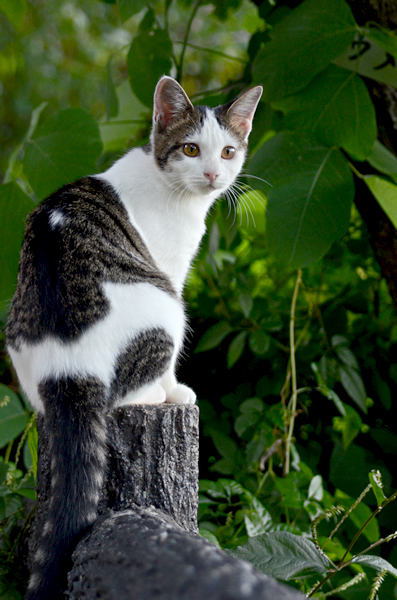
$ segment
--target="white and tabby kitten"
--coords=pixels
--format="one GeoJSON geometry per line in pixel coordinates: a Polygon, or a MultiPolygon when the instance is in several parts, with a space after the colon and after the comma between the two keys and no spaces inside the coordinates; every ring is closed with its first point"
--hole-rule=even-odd
{"type": "Polygon", "coordinates": [[[261,86],[253,88],[232,102],[214,109],[202,106],[194,107],[180,85],[171,77],[162,77],[154,93],[153,128],[148,146],[131,150],[103,174],[85,178],[61,188],[37,207],[28,219],[21,256],[17,290],[12,301],[7,330],[7,346],[22,386],[34,407],[44,414],[50,438],[52,493],[47,519],[35,558],[27,596],[29,600],[45,600],[63,598],[71,552],[79,538],[95,519],[106,463],[106,412],[116,405],[136,403],[195,403],[196,396],[190,388],[176,382],[175,365],[183,344],[186,322],[181,295],[187,273],[205,230],[205,217],[213,202],[234,183],[244,163],[253,117],[262,92],[261,86]]]}

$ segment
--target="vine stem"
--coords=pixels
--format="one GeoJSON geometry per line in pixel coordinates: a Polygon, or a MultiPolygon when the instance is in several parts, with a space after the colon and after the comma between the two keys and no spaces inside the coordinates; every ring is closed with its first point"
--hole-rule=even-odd
{"type": "Polygon", "coordinates": [[[288,433],[286,441],[286,447],[285,452],[286,456],[284,468],[284,475],[288,475],[290,468],[290,454],[295,420],[295,416],[297,404],[297,380],[295,354],[295,320],[296,304],[299,290],[302,280],[302,270],[298,269],[291,306],[290,321],[290,352],[291,374],[292,392],[290,413],[291,411],[291,417],[289,422],[288,433]]]}
{"type": "Polygon", "coordinates": [[[186,31],[184,39],[182,43],[183,44],[180,58],[177,70],[177,80],[182,84],[184,60],[186,49],[188,44],[188,40],[192,24],[197,12],[201,5],[201,0],[197,0],[197,1],[192,11],[188,22],[186,31]]]}

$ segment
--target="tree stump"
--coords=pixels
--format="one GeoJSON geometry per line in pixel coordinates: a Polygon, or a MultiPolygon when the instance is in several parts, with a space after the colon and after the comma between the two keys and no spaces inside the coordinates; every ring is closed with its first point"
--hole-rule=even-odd
{"type": "MultiPolygon", "coordinates": [[[[299,600],[304,596],[258,572],[248,563],[231,557],[197,535],[198,477],[198,406],[168,405],[128,405],[109,413],[108,434],[109,457],[108,469],[98,509],[99,516],[92,528],[77,545],[73,555],[73,566],[68,576],[69,585],[67,593],[69,600],[131,600],[214,600],[299,600]]],[[[39,417],[38,507],[29,551],[33,555],[43,524],[51,488],[47,434],[43,417],[39,417]]]]}

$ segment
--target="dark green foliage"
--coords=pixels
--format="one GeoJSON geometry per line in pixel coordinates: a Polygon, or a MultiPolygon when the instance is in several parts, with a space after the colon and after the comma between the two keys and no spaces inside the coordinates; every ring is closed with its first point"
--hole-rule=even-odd
{"type": "MultiPolygon", "coordinates": [[[[377,140],[376,111],[362,76],[397,86],[393,67],[376,68],[388,56],[397,58],[396,37],[372,22],[357,25],[347,0],[255,1],[225,0],[214,2],[110,0],[103,2],[55,3],[56,8],[12,0],[0,1],[1,128],[5,146],[0,165],[5,178],[0,187],[1,276],[0,297],[3,322],[15,282],[23,219],[37,201],[68,180],[106,168],[129,145],[147,143],[153,90],[159,75],[175,72],[195,102],[213,105],[228,101],[253,83],[263,83],[265,95],[256,115],[238,209],[220,201],[208,217],[208,232],[185,291],[194,333],[189,340],[188,359],[181,364],[180,375],[198,394],[202,421],[200,517],[201,533],[217,544],[253,561],[259,568],[319,597],[390,600],[397,597],[395,586],[397,550],[389,541],[397,529],[395,508],[397,432],[392,410],[397,388],[397,324],[395,308],[369,244],[368,233],[353,204],[357,178],[362,178],[393,224],[397,224],[397,157],[377,140]],[[49,19],[55,23],[62,42],[51,46],[49,19]],[[359,53],[363,36],[370,44],[369,52],[359,53]],[[390,574],[378,590],[385,572],[390,574]]],[[[0,439],[3,446],[0,473],[0,583],[9,587],[6,598],[20,598],[26,572],[14,570],[23,555],[21,526],[29,510],[23,497],[31,498],[37,441],[29,420],[28,409],[20,402],[8,359],[1,355],[2,394],[11,400],[0,412],[0,439]]]]}

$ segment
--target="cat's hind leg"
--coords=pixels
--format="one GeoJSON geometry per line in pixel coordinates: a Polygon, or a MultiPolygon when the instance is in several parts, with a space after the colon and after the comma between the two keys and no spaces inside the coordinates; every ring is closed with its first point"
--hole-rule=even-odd
{"type": "Polygon", "coordinates": [[[112,400],[116,406],[128,404],[154,404],[166,402],[166,391],[159,383],[163,375],[168,369],[174,353],[174,344],[170,335],[163,329],[159,327],[145,330],[136,335],[119,353],[117,358],[110,392],[112,400]]]}

